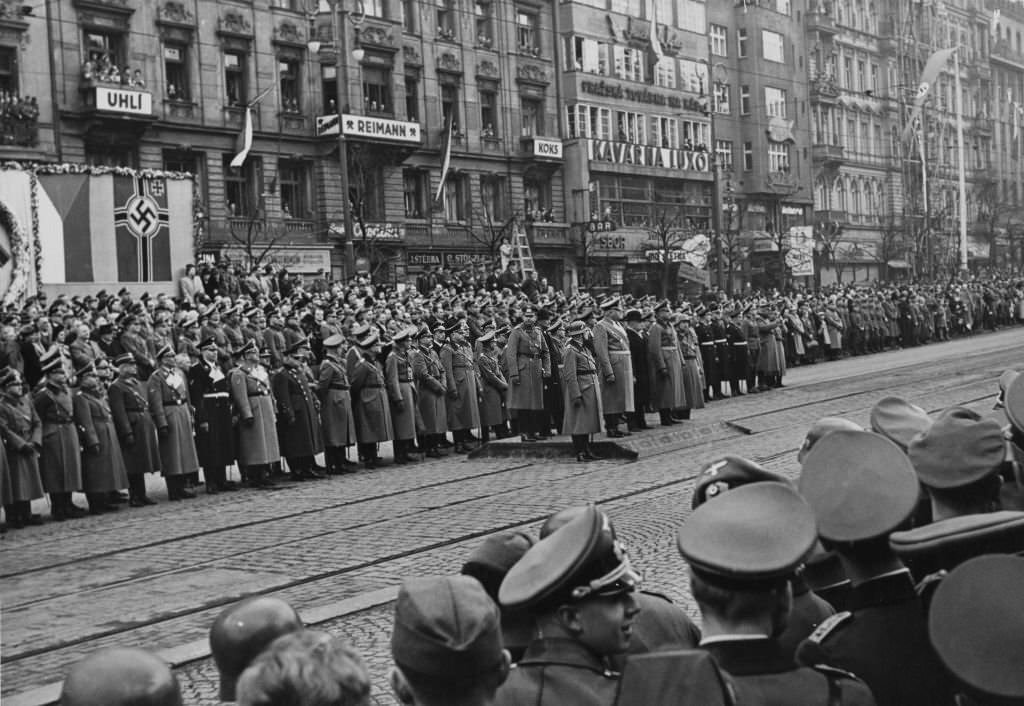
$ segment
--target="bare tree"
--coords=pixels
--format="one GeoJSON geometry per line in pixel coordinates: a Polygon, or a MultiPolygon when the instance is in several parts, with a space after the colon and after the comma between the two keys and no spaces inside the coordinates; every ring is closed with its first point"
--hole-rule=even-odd
{"type": "Polygon", "coordinates": [[[895,214],[890,212],[883,220],[880,230],[880,236],[875,254],[875,258],[879,264],[880,275],[884,273],[883,279],[889,280],[889,261],[903,257],[906,253],[906,231],[903,224],[899,222],[895,214]]]}
{"type": "Polygon", "coordinates": [[[685,216],[681,207],[671,208],[658,208],[653,218],[645,228],[652,246],[654,259],[661,264],[661,297],[667,297],[670,289],[672,273],[676,270],[679,260],[679,254],[685,241],[694,234],[694,230],[685,216]]]}
{"type": "Polygon", "coordinates": [[[844,264],[839,256],[841,250],[841,246],[845,241],[845,231],[841,223],[837,221],[821,221],[815,225],[816,240],[821,244],[820,257],[827,266],[835,271],[837,283],[841,284],[844,268],[844,264]]]}
{"type": "Polygon", "coordinates": [[[274,250],[278,242],[286,233],[286,229],[283,223],[271,223],[263,216],[262,209],[244,219],[230,219],[229,224],[229,235],[242,251],[246,261],[245,266],[249,269],[258,268],[267,256],[274,250]]]}
{"type": "Polygon", "coordinates": [[[723,260],[723,265],[726,272],[726,287],[729,294],[733,294],[734,276],[737,263],[741,261],[743,252],[741,235],[743,219],[743,213],[738,211],[738,207],[729,209],[725,218],[725,222],[721,224],[719,251],[723,260]]]}
{"type": "Polygon", "coordinates": [[[495,219],[493,210],[487,203],[483,184],[481,182],[478,194],[479,198],[479,203],[470,209],[470,219],[469,235],[471,239],[485,248],[491,263],[498,261],[502,241],[507,238],[509,243],[513,243],[518,213],[514,214],[503,221],[495,219]]]}

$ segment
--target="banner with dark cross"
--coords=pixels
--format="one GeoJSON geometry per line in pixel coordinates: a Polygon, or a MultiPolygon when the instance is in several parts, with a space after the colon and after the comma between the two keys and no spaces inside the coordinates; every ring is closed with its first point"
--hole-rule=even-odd
{"type": "Polygon", "coordinates": [[[119,176],[114,177],[113,201],[114,205],[115,242],[118,280],[124,282],[166,281],[172,279],[170,255],[169,215],[165,180],[161,178],[149,178],[142,176],[119,176]]]}

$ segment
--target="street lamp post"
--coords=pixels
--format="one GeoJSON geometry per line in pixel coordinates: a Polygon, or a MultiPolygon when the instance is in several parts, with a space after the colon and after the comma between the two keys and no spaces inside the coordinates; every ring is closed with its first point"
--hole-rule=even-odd
{"type": "Polygon", "coordinates": [[[335,60],[336,102],[338,129],[338,141],[343,215],[345,258],[345,276],[351,279],[355,274],[355,252],[354,243],[355,235],[352,214],[348,167],[348,151],[343,122],[343,95],[347,100],[347,45],[344,20],[345,11],[342,0],[328,0],[332,15],[333,31],[336,43],[335,60]]]}

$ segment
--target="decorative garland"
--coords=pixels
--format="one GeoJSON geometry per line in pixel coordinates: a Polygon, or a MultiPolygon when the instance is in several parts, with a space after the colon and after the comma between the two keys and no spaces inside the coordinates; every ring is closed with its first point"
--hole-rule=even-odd
{"type": "Polygon", "coordinates": [[[0,201],[0,226],[8,233],[11,249],[12,269],[10,286],[4,296],[3,305],[11,305],[17,303],[23,298],[28,282],[27,262],[28,263],[26,238],[22,227],[14,214],[6,204],[0,201]]]}
{"type": "Polygon", "coordinates": [[[169,171],[150,169],[138,170],[127,167],[98,166],[74,164],[59,164],[9,161],[0,163],[0,169],[24,171],[38,175],[83,174],[98,176],[107,175],[126,176],[133,177],[140,176],[144,178],[155,179],[159,178],[176,180],[193,179],[194,175],[188,172],[169,171]]]}
{"type": "Polygon", "coordinates": [[[42,254],[41,250],[39,208],[38,185],[38,177],[34,172],[30,174],[30,204],[32,220],[32,227],[31,248],[33,252],[37,290],[42,284],[42,254]]]}

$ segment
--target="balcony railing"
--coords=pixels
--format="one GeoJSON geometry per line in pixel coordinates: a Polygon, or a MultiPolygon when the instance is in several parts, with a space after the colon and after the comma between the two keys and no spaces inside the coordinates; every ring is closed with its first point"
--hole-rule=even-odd
{"type": "Polygon", "coordinates": [[[809,30],[816,31],[823,34],[835,34],[837,30],[834,20],[829,14],[822,12],[811,12],[807,14],[807,25],[809,30]]]}
{"type": "Polygon", "coordinates": [[[814,144],[812,147],[812,160],[816,163],[820,163],[832,165],[843,163],[845,155],[843,146],[839,145],[821,144],[814,144]]]}
{"type": "Polygon", "coordinates": [[[819,76],[812,80],[810,88],[810,97],[812,101],[835,103],[840,94],[840,89],[837,83],[832,77],[826,76],[819,76]]]}
{"type": "Polygon", "coordinates": [[[1024,54],[1013,49],[1007,40],[999,40],[992,45],[991,50],[991,59],[1012,64],[1016,67],[1024,69],[1024,54]]]}

